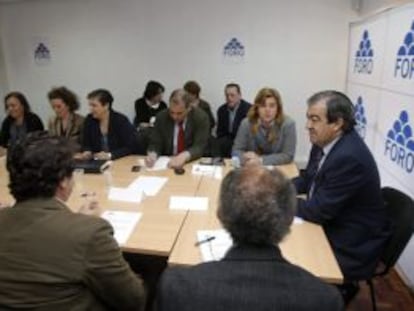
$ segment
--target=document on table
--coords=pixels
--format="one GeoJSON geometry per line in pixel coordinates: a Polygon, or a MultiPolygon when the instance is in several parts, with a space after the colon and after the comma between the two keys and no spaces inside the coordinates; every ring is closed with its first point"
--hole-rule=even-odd
{"type": "Polygon", "coordinates": [[[209,202],[207,197],[199,197],[179,196],[171,196],[170,199],[169,208],[171,209],[182,210],[193,210],[204,211],[208,209],[208,206],[209,202]]]}
{"type": "Polygon", "coordinates": [[[304,222],[302,218],[295,216],[294,219],[293,224],[302,224],[304,222]]]}
{"type": "Polygon", "coordinates": [[[126,202],[135,203],[140,203],[142,199],[142,191],[136,189],[124,188],[112,187],[109,189],[108,198],[109,200],[126,202]]]}
{"type": "Polygon", "coordinates": [[[130,184],[128,188],[136,191],[145,193],[145,195],[150,196],[154,196],[158,193],[168,180],[168,178],[164,177],[141,176],[140,176],[134,181],[130,184]]]}
{"type": "Polygon", "coordinates": [[[114,237],[120,246],[121,245],[125,244],[129,238],[133,230],[142,216],[142,213],[137,212],[133,212],[117,211],[109,210],[102,213],[101,217],[107,220],[112,226],[114,230],[114,237]]]}
{"type": "Polygon", "coordinates": [[[160,156],[156,161],[153,167],[151,168],[146,167],[144,159],[140,159],[139,164],[140,165],[143,167],[145,167],[145,170],[150,171],[155,171],[164,170],[168,169],[168,164],[170,160],[170,157],[164,156],[160,156]]]}
{"type": "Polygon", "coordinates": [[[220,260],[224,257],[226,253],[230,248],[232,246],[233,242],[230,235],[226,230],[222,229],[216,230],[201,230],[197,231],[197,239],[202,257],[203,262],[214,261],[220,260]]]}
{"type": "Polygon", "coordinates": [[[194,164],[192,167],[192,174],[195,175],[205,175],[212,176],[216,179],[221,179],[222,177],[222,168],[221,166],[213,165],[206,165],[194,164]]]}

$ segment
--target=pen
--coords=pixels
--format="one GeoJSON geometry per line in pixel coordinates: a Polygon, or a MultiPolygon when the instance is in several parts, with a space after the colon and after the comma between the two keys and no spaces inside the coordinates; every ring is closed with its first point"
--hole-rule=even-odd
{"type": "Polygon", "coordinates": [[[199,241],[195,243],[195,246],[199,246],[200,245],[211,241],[215,239],[215,236],[209,236],[211,237],[207,237],[206,239],[199,241]]]}

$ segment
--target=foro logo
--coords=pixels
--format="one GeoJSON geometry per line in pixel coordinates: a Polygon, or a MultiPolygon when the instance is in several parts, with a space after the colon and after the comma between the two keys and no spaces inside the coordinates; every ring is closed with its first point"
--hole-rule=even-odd
{"type": "Polygon", "coordinates": [[[363,100],[361,96],[359,96],[356,103],[355,104],[355,118],[356,124],[355,128],[358,133],[361,137],[361,138],[365,139],[366,134],[367,118],[366,120],[365,109],[363,104],[363,100]]]}
{"type": "Polygon", "coordinates": [[[414,76],[414,20],[409,31],[405,36],[404,41],[402,45],[399,49],[397,55],[396,63],[395,65],[394,76],[405,79],[412,79],[414,76]]]}
{"type": "Polygon", "coordinates": [[[408,173],[412,173],[414,168],[414,139],[412,135],[412,129],[409,123],[409,117],[407,111],[402,111],[398,119],[394,122],[393,127],[389,130],[386,138],[385,147],[385,154],[390,160],[394,162],[408,173]]]}
{"type": "Polygon", "coordinates": [[[374,66],[373,60],[374,52],[372,48],[371,41],[369,38],[369,34],[367,30],[365,30],[361,41],[359,45],[359,48],[356,53],[355,58],[354,68],[354,72],[361,74],[371,74],[373,70],[373,64],[374,66]]]}
{"type": "Polygon", "coordinates": [[[232,38],[225,46],[223,52],[224,56],[233,57],[243,57],[245,53],[245,48],[241,42],[236,38],[232,38]]]}

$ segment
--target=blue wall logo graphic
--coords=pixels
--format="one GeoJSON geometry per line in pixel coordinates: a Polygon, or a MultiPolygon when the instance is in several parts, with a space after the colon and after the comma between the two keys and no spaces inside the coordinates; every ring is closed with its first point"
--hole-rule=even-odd
{"type": "Polygon", "coordinates": [[[355,105],[355,116],[356,124],[355,128],[356,130],[363,139],[365,139],[366,134],[367,118],[366,120],[365,110],[362,97],[360,96],[359,96],[355,105]]]}
{"type": "Polygon", "coordinates": [[[243,44],[236,38],[232,38],[225,46],[223,52],[224,56],[231,57],[243,57],[245,54],[245,48],[243,44]]]}
{"type": "Polygon", "coordinates": [[[390,160],[394,162],[408,173],[412,173],[414,168],[414,138],[412,134],[412,129],[409,123],[409,116],[407,111],[403,110],[400,114],[399,118],[394,122],[393,127],[389,130],[386,138],[385,147],[385,154],[390,160]]]}
{"type": "Polygon", "coordinates": [[[44,43],[40,42],[37,46],[34,52],[34,54],[35,62],[40,65],[43,65],[49,63],[51,58],[51,54],[50,51],[44,43]]]}
{"type": "Polygon", "coordinates": [[[362,39],[356,52],[355,59],[354,68],[354,72],[361,74],[372,74],[374,62],[373,61],[374,53],[368,31],[366,29],[363,33],[362,39]]]}
{"type": "Polygon", "coordinates": [[[414,20],[413,20],[411,28],[405,37],[403,43],[399,49],[397,55],[394,73],[394,76],[405,79],[410,79],[414,78],[414,20]]]}

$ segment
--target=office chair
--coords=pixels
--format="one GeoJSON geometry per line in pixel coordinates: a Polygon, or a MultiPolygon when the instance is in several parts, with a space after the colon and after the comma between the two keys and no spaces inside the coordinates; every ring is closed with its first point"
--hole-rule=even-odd
{"type": "Polygon", "coordinates": [[[384,187],[382,190],[382,194],[391,222],[391,234],[386,244],[380,259],[380,263],[379,267],[371,278],[366,281],[370,289],[371,300],[374,311],[377,311],[376,302],[375,291],[373,282],[373,278],[386,275],[395,264],[408,243],[414,231],[414,202],[410,197],[398,190],[388,187],[384,187]]]}

